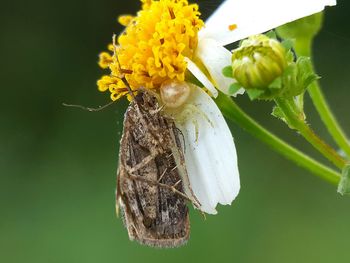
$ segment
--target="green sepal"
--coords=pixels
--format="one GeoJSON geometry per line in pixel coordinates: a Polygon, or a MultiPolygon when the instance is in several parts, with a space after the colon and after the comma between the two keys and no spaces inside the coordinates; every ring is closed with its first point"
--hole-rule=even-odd
{"type": "Polygon", "coordinates": [[[222,69],[222,73],[225,77],[232,78],[233,78],[233,73],[232,66],[230,65],[228,66],[227,66],[222,69]]]}
{"type": "Polygon", "coordinates": [[[288,62],[289,63],[293,63],[294,61],[295,56],[294,55],[292,51],[290,50],[289,49],[286,53],[286,59],[288,62]]]}
{"type": "Polygon", "coordinates": [[[283,94],[281,94],[281,97],[288,99],[298,95],[298,92],[299,94],[301,88],[298,84],[297,77],[297,67],[296,63],[292,63],[287,66],[282,76],[283,88],[284,86],[283,94]]]}
{"type": "Polygon", "coordinates": [[[272,100],[280,94],[282,90],[282,81],[281,77],[278,77],[274,80],[273,80],[271,84],[265,89],[246,89],[246,91],[250,99],[253,100],[259,99],[260,100],[272,100]]]}
{"type": "Polygon", "coordinates": [[[304,93],[307,88],[316,80],[320,77],[314,73],[313,70],[310,58],[308,57],[299,57],[295,63],[290,63],[284,72],[282,76],[283,90],[281,97],[287,99],[297,96],[304,93]]]}
{"type": "Polygon", "coordinates": [[[277,40],[277,36],[275,31],[273,30],[271,30],[265,33],[265,34],[268,38],[277,40]]]}
{"type": "Polygon", "coordinates": [[[337,192],[341,194],[341,195],[350,194],[350,164],[348,164],[343,168],[342,173],[342,175],[340,181],[338,185],[337,192]]]}
{"type": "Polygon", "coordinates": [[[309,57],[299,57],[297,61],[298,73],[298,79],[300,79],[301,80],[303,85],[305,88],[306,90],[311,83],[320,78],[318,75],[314,73],[311,60],[309,57]]]}
{"type": "Polygon", "coordinates": [[[242,87],[239,83],[235,82],[236,83],[232,83],[229,87],[228,91],[230,95],[233,95],[234,94],[242,87]]]}
{"type": "Polygon", "coordinates": [[[296,128],[289,123],[288,123],[287,119],[286,119],[284,114],[280,107],[276,106],[275,106],[272,111],[271,115],[282,121],[291,129],[295,130],[296,128]]]}
{"type": "Polygon", "coordinates": [[[295,104],[300,113],[302,113],[304,115],[303,119],[306,120],[306,117],[304,113],[304,93],[301,94],[296,96],[295,95],[294,100],[295,104]]]}
{"type": "Polygon", "coordinates": [[[281,77],[277,77],[276,79],[272,81],[272,82],[268,87],[268,89],[273,90],[277,90],[282,88],[282,79],[281,77]]]}
{"type": "Polygon", "coordinates": [[[285,116],[283,112],[280,108],[281,107],[275,106],[274,105],[273,110],[271,114],[273,116],[284,121],[285,123],[285,116]]]}
{"type": "Polygon", "coordinates": [[[283,47],[287,50],[289,50],[293,48],[294,44],[294,40],[292,39],[286,39],[281,42],[281,43],[283,47]]]}
{"type": "MultiPolygon", "coordinates": [[[[286,116],[284,110],[283,112],[283,108],[281,108],[277,105],[276,106],[274,106],[272,110],[271,115],[284,122],[289,128],[293,130],[297,130],[297,128],[290,122],[286,116]]],[[[283,101],[283,103],[289,104],[293,102],[293,99],[283,99],[279,98],[278,101],[283,101]]],[[[303,113],[295,111],[293,114],[297,114],[299,116],[301,113],[303,116],[303,113]]],[[[276,99],[276,104],[277,104],[277,100],[276,99]]]]}
{"type": "Polygon", "coordinates": [[[265,92],[264,90],[256,89],[246,89],[246,91],[250,99],[251,101],[252,99],[252,101],[257,99],[260,98],[261,95],[265,92]]]}

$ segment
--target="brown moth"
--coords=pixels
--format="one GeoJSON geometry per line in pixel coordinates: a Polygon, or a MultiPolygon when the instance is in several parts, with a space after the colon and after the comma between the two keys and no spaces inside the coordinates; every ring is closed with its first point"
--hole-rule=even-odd
{"type": "Polygon", "coordinates": [[[159,105],[156,97],[149,91],[143,89],[139,91],[125,113],[123,133],[120,144],[116,200],[117,212],[120,206],[122,211],[125,225],[130,239],[135,240],[142,244],[161,248],[182,246],[189,238],[190,229],[189,212],[186,202],[190,200],[196,207],[200,207],[189,185],[189,181],[184,163],[183,151],[179,134],[173,120],[165,115],[159,105]]]}

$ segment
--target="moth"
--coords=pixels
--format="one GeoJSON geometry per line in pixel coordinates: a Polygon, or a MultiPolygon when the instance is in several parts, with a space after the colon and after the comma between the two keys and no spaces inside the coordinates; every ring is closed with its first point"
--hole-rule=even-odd
{"type": "Polygon", "coordinates": [[[164,248],[182,246],[189,238],[190,231],[189,210],[186,202],[192,202],[196,207],[200,206],[191,189],[186,170],[181,139],[181,134],[176,127],[173,119],[165,115],[159,105],[156,95],[149,91],[141,89],[130,104],[125,114],[123,132],[120,144],[119,161],[117,179],[116,204],[117,210],[121,209],[123,218],[130,240],[135,240],[145,245],[164,248]]]}

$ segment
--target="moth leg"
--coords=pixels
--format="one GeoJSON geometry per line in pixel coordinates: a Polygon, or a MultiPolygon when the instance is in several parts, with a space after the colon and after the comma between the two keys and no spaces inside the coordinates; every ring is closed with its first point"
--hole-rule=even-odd
{"type": "Polygon", "coordinates": [[[177,185],[179,185],[180,182],[181,184],[182,180],[178,180],[173,186],[175,189],[177,185]]]}
{"type": "MultiPolygon", "coordinates": [[[[176,186],[179,182],[176,183],[175,186],[164,184],[157,181],[152,180],[132,174],[128,174],[128,176],[131,180],[144,182],[146,183],[167,189],[178,195],[184,199],[192,203],[196,206],[196,208],[200,210],[200,208],[197,204],[197,202],[195,202],[185,194],[181,192],[175,188],[176,186]]],[[[181,183],[181,180],[180,181],[181,183]]]]}
{"type": "Polygon", "coordinates": [[[159,178],[158,181],[158,183],[160,183],[166,173],[168,169],[166,168],[159,178]]]}
{"type": "Polygon", "coordinates": [[[183,194],[176,189],[176,188],[182,181],[181,179],[177,181],[174,185],[170,186],[165,184],[165,186],[169,187],[169,189],[173,191],[175,193],[180,193],[187,198],[185,199],[189,201],[197,208],[197,209],[201,211],[202,215],[203,213],[200,208],[200,204],[195,200],[189,197],[185,194],[183,194]]]}
{"type": "Polygon", "coordinates": [[[152,115],[158,114],[160,112],[164,109],[166,105],[165,104],[161,106],[155,110],[149,110],[149,113],[152,115]]]}
{"type": "Polygon", "coordinates": [[[127,165],[125,166],[128,168],[128,172],[130,173],[134,173],[139,170],[145,167],[148,163],[156,158],[158,154],[157,152],[153,153],[152,153],[148,156],[143,159],[142,160],[142,161],[132,167],[131,167],[127,165]]]}

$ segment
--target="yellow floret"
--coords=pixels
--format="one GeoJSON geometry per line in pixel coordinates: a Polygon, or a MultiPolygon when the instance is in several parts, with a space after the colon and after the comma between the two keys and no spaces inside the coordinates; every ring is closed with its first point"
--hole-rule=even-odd
{"type": "MultiPolygon", "coordinates": [[[[105,52],[100,54],[100,60],[99,64],[103,68],[109,67],[111,74],[115,79],[124,75],[130,85],[132,90],[136,90],[141,87],[157,90],[164,81],[174,79],[183,81],[187,65],[183,57],[192,58],[198,39],[198,32],[204,23],[199,17],[198,6],[194,4],[189,5],[187,0],[141,0],[142,4],[142,10],[138,12],[136,17],[126,16],[122,17],[122,24],[127,25],[124,31],[118,38],[113,56],[107,56],[105,52]]],[[[114,93],[123,91],[115,88],[114,93]]],[[[105,88],[101,89],[99,83],[99,90],[104,91],[108,89],[105,88]]],[[[120,97],[115,95],[111,99],[116,99],[120,97]]]]}
{"type": "Polygon", "coordinates": [[[111,57],[110,53],[106,52],[101,52],[99,56],[99,63],[98,63],[101,68],[106,69],[110,66],[109,65],[113,62],[112,55],[111,57]]]}
{"type": "Polygon", "coordinates": [[[106,74],[105,76],[101,76],[103,77],[97,81],[97,83],[99,91],[103,92],[109,90],[111,94],[110,96],[113,101],[114,101],[125,95],[129,95],[128,98],[130,98],[130,95],[128,89],[124,83],[120,78],[108,76],[106,74]]]}
{"type": "Polygon", "coordinates": [[[134,18],[134,16],[128,15],[121,15],[123,16],[119,16],[118,19],[118,23],[126,27],[127,26],[129,25],[134,18]]]}

